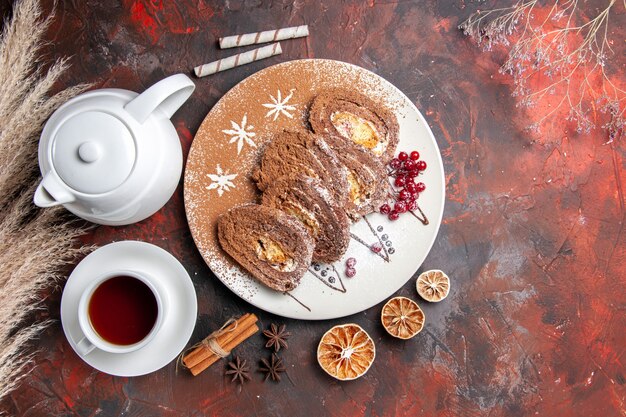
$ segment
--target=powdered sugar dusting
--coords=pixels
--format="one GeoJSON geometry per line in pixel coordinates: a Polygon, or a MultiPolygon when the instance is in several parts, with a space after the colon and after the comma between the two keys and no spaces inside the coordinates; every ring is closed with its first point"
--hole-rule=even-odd
{"type": "Polygon", "coordinates": [[[306,182],[321,196],[323,200],[331,202],[335,201],[334,200],[334,198],[326,187],[322,185],[320,181],[312,178],[306,178],[306,182]]]}
{"type": "Polygon", "coordinates": [[[282,98],[282,94],[279,89],[275,98],[272,94],[270,97],[271,103],[266,103],[262,105],[270,110],[266,114],[265,118],[269,118],[273,116],[273,121],[277,120],[279,116],[283,115],[289,118],[293,118],[292,112],[296,111],[296,107],[294,105],[288,104],[293,95],[294,90],[292,89],[286,97],[282,98]]]}
{"type": "Polygon", "coordinates": [[[235,184],[233,182],[238,175],[239,174],[230,174],[222,170],[219,164],[216,165],[216,174],[206,174],[212,182],[205,188],[208,190],[216,190],[219,197],[223,196],[223,193],[229,191],[233,188],[235,188],[235,184]]]}

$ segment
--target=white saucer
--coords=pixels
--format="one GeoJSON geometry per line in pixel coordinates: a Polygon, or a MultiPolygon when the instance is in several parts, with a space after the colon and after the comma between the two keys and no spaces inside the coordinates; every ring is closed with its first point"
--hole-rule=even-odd
{"type": "Polygon", "coordinates": [[[151,342],[139,349],[129,353],[115,354],[96,349],[87,355],[81,356],[84,361],[100,371],[117,376],[139,376],[158,370],[172,361],[184,348],[192,334],[197,318],[197,301],[194,286],[184,267],[168,252],[154,245],[137,241],[121,241],[101,247],[83,259],[72,272],[64,289],[61,302],[61,320],[65,334],[72,348],[76,351],[75,342],[83,338],[78,321],[78,305],[82,292],[89,284],[91,280],[110,270],[129,269],[144,272],[160,280],[168,293],[171,305],[165,318],[162,327],[151,342]]]}

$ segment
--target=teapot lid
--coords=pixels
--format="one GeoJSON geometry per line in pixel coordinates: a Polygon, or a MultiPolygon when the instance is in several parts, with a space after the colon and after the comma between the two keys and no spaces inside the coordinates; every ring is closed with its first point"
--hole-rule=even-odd
{"type": "Polygon", "coordinates": [[[136,156],[135,142],[129,129],[121,120],[107,113],[96,111],[88,111],[73,115],[59,126],[52,140],[52,163],[60,178],[71,188],[79,192],[90,194],[100,194],[113,190],[122,184],[130,174],[134,164],[136,156]]]}

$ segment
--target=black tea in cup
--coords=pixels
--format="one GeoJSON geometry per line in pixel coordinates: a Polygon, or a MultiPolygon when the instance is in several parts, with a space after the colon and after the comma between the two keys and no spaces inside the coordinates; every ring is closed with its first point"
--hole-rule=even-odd
{"type": "Polygon", "coordinates": [[[88,314],[92,327],[101,338],[110,343],[117,345],[131,345],[139,342],[147,336],[155,325],[158,315],[158,304],[155,296],[151,288],[139,279],[129,276],[115,276],[101,283],[94,291],[89,301],[88,314]]]}

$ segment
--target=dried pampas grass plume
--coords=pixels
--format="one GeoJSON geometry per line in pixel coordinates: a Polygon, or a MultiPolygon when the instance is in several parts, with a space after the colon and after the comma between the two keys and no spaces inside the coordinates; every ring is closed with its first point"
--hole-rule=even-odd
{"type": "Polygon", "coordinates": [[[67,60],[58,60],[45,72],[41,70],[38,57],[51,16],[43,18],[39,0],[19,0],[15,3],[11,22],[5,22],[0,38],[0,266],[0,377],[0,399],[11,392],[25,375],[26,367],[34,352],[27,346],[50,322],[32,322],[35,311],[42,308],[42,292],[62,278],[58,273],[63,266],[92,248],[76,246],[76,238],[86,232],[86,226],[65,214],[61,208],[40,210],[33,206],[32,198],[38,179],[37,149],[39,136],[46,120],[57,107],[88,87],[84,85],[73,87],[48,97],[54,84],[67,67],[67,60]]]}

